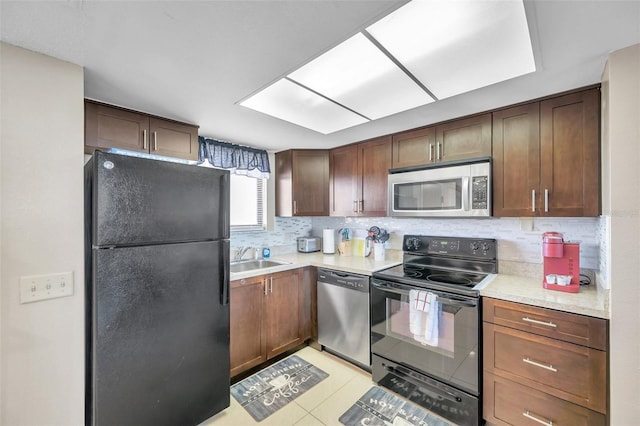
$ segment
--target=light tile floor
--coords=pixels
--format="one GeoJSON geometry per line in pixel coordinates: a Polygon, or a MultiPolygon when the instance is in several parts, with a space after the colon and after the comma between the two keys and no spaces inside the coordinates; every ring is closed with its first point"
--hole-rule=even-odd
{"type": "Polygon", "coordinates": [[[341,425],[338,418],[375,384],[371,379],[371,374],[327,352],[321,352],[306,346],[295,354],[328,373],[328,377],[276,412],[259,423],[255,421],[245,409],[231,396],[230,407],[204,422],[200,426],[245,426],[250,425],[283,426],[289,425],[304,426],[328,426],[341,425]]]}

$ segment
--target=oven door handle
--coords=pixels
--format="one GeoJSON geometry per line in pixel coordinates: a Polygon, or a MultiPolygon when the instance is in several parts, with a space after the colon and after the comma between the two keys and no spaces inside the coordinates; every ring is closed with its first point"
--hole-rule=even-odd
{"type": "Polygon", "coordinates": [[[401,295],[408,295],[408,290],[400,290],[386,284],[374,281],[372,281],[371,284],[373,286],[380,289],[385,292],[389,292],[401,295]]]}
{"type": "Polygon", "coordinates": [[[443,304],[457,306],[466,307],[470,307],[475,308],[477,305],[477,303],[470,301],[458,299],[448,298],[440,296],[437,296],[436,302],[437,301],[443,304]]]}
{"type": "MultiPolygon", "coordinates": [[[[436,300],[444,305],[458,306],[463,307],[469,307],[473,308],[477,307],[477,303],[475,300],[461,299],[449,297],[445,297],[440,293],[431,291],[426,289],[423,291],[431,292],[437,296],[436,300]]],[[[387,292],[398,294],[404,296],[408,296],[409,288],[405,290],[398,289],[389,285],[375,281],[372,281],[371,285],[378,288],[382,291],[387,292]]]]}

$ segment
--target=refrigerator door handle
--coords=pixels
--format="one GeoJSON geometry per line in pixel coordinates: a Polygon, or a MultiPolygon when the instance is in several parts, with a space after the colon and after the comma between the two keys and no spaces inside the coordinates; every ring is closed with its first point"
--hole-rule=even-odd
{"type": "Polygon", "coordinates": [[[230,242],[226,240],[222,242],[222,264],[220,269],[221,273],[221,281],[220,285],[221,291],[221,305],[229,305],[230,291],[230,242]]]}
{"type": "Polygon", "coordinates": [[[221,219],[219,222],[220,229],[218,234],[223,238],[230,238],[230,228],[230,173],[226,173],[221,176],[220,183],[220,197],[221,219]]]}

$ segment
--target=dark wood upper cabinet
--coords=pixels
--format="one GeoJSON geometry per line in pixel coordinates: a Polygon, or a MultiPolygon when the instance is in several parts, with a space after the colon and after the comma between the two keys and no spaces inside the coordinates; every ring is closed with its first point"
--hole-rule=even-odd
{"type": "Polygon", "coordinates": [[[532,197],[539,196],[540,170],[539,108],[538,102],[497,111],[493,113],[493,216],[522,217],[534,216],[532,197]]]}
{"type": "Polygon", "coordinates": [[[387,215],[387,181],[388,171],[391,167],[392,145],[392,139],[390,135],[368,141],[331,150],[330,155],[330,215],[335,216],[361,216],[374,217],[387,215]]]}
{"type": "Polygon", "coordinates": [[[493,112],[493,185],[494,197],[493,216],[515,217],[538,216],[570,217],[597,216],[600,212],[599,107],[599,89],[592,89],[493,112]]]}
{"type": "Polygon", "coordinates": [[[541,174],[542,216],[598,216],[600,212],[600,126],[600,90],[594,89],[540,102],[540,132],[541,174]]]}
{"type": "Polygon", "coordinates": [[[482,157],[491,155],[491,114],[488,113],[443,123],[438,125],[405,132],[393,135],[393,145],[392,168],[426,165],[434,163],[482,157]]]}
{"type": "Polygon", "coordinates": [[[276,216],[329,216],[329,150],[289,150],[281,152],[275,154],[276,216]]]}
{"type": "Polygon", "coordinates": [[[95,149],[119,148],[137,152],[146,153],[192,160],[198,160],[198,126],[187,124],[152,116],[142,113],[121,108],[85,100],[85,153],[91,154],[95,149]]]}
{"type": "Polygon", "coordinates": [[[189,160],[198,160],[198,129],[194,126],[151,117],[149,131],[150,139],[150,153],[165,156],[188,159],[189,160]]]}
{"type": "Polygon", "coordinates": [[[437,162],[459,160],[487,156],[491,156],[491,113],[480,115],[441,124],[436,127],[436,138],[435,157],[437,162]]]}
{"type": "Polygon", "coordinates": [[[434,152],[436,136],[436,130],[434,126],[400,133],[392,135],[392,168],[398,168],[431,164],[434,160],[434,152]]]}

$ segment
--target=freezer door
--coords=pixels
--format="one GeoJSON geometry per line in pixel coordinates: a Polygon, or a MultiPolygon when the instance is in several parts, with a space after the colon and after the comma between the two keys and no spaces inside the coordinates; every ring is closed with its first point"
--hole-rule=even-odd
{"type": "Polygon", "coordinates": [[[95,151],[93,162],[93,245],[100,246],[143,245],[153,243],[224,239],[229,238],[229,171],[95,151]]]}
{"type": "Polygon", "coordinates": [[[86,423],[96,425],[196,425],[229,406],[229,362],[228,241],[220,241],[93,250],[94,269],[91,313],[91,349],[88,360],[90,381],[87,391],[91,403],[86,423]]]}

